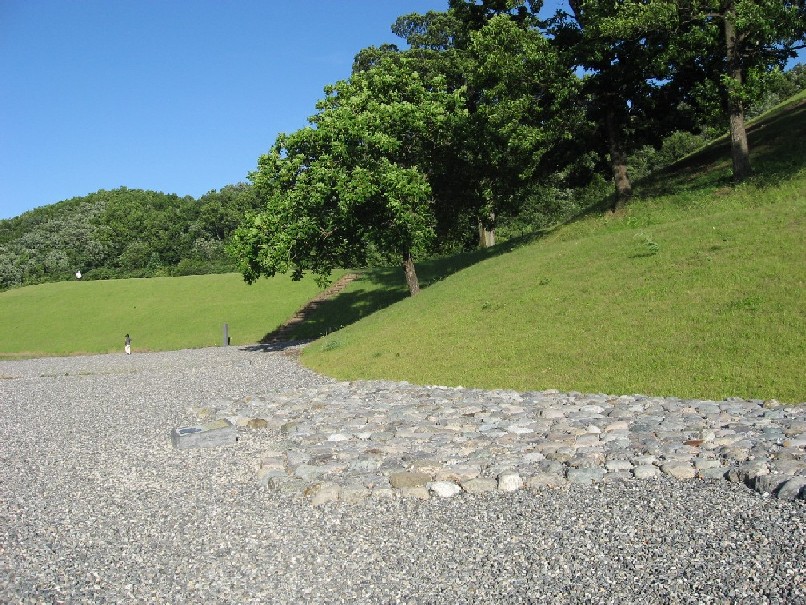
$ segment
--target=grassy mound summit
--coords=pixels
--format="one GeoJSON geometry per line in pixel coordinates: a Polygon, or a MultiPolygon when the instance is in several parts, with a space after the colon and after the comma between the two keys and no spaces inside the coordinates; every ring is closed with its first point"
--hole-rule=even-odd
{"type": "MultiPolygon", "coordinates": [[[[719,141],[637,185],[637,196],[622,213],[593,212],[521,246],[504,245],[485,259],[432,284],[418,296],[395,303],[327,336],[304,351],[304,362],[317,371],[343,379],[386,378],[420,383],[528,390],[552,388],[587,392],[630,393],[716,399],[734,396],[797,402],[806,400],[803,370],[806,365],[806,227],[806,96],[801,95],[756,122],[749,132],[756,176],[740,186],[731,185],[727,141],[719,141]]],[[[372,273],[341,295],[354,307],[363,300],[384,298],[372,273]]]]}

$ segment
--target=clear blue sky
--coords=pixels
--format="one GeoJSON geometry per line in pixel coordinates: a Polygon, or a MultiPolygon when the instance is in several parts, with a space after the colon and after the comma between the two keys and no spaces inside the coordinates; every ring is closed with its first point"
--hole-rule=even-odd
{"type": "MultiPolygon", "coordinates": [[[[447,9],[447,0],[310,0],[303,2],[265,0],[0,0],[0,219],[15,216],[34,208],[96,191],[124,186],[199,197],[208,191],[245,180],[261,154],[266,152],[280,132],[291,132],[305,125],[326,85],[349,76],[354,55],[365,46],[402,42],[389,31],[397,15],[447,9]]],[[[566,4],[565,0],[546,0],[544,13],[566,4]]]]}
{"type": "Polygon", "coordinates": [[[0,0],[0,219],[15,216],[34,208],[96,191],[124,186],[198,197],[211,190],[244,180],[280,132],[291,132],[304,127],[326,85],[349,76],[354,55],[365,46],[403,42],[389,30],[397,15],[447,9],[448,0],[309,0],[301,3],[278,0],[0,0]]]}

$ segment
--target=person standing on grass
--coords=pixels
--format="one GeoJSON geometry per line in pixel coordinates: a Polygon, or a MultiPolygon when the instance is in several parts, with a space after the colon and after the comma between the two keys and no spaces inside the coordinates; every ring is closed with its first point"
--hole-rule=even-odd
{"type": "Polygon", "coordinates": [[[125,337],[125,345],[124,349],[126,354],[131,354],[131,339],[129,334],[127,333],[125,337]]]}

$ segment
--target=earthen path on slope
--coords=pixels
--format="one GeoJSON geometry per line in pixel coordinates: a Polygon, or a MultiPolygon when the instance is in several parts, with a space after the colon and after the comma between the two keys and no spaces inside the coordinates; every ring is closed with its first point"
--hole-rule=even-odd
{"type": "Polygon", "coordinates": [[[350,283],[360,276],[354,273],[347,273],[313,298],[306,305],[301,308],[289,319],[273,331],[265,335],[261,341],[262,344],[267,344],[288,341],[291,333],[298,325],[306,320],[318,307],[323,302],[331,299],[338,295],[350,283]]]}

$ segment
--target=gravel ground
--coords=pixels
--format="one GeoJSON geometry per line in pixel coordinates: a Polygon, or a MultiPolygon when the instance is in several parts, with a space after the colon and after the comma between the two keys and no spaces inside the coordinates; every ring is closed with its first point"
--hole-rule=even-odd
{"type": "Polygon", "coordinates": [[[724,481],[628,481],[529,493],[524,491],[428,500],[368,500],[359,504],[336,503],[316,508],[301,500],[282,498],[256,485],[254,459],[269,443],[256,432],[245,432],[235,447],[177,451],[170,446],[169,431],[190,421],[189,408],[215,400],[314,386],[328,381],[300,367],[287,352],[257,352],[230,347],[177,352],[0,362],[0,603],[798,603],[806,603],[806,504],[766,498],[744,486],[724,481]]]}

